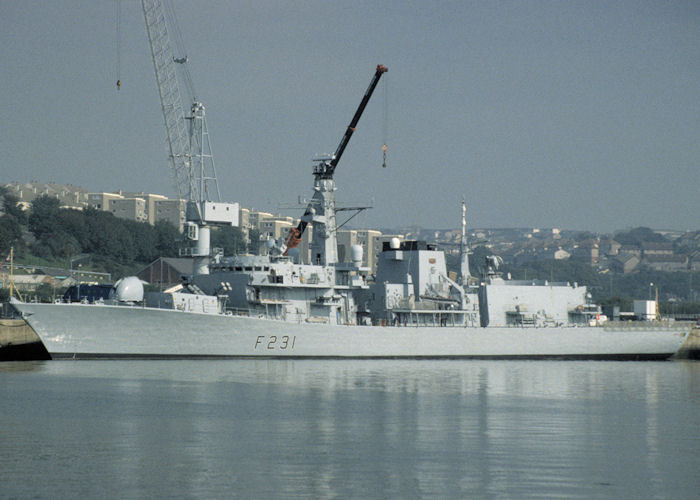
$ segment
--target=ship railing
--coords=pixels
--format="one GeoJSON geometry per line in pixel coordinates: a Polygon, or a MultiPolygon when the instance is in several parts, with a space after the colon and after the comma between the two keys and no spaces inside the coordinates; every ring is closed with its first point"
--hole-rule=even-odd
{"type": "Polygon", "coordinates": [[[234,316],[251,316],[251,310],[247,308],[229,308],[228,306],[225,310],[225,315],[234,316]]]}
{"type": "Polygon", "coordinates": [[[400,309],[396,308],[389,311],[395,314],[393,321],[385,322],[386,326],[409,327],[422,327],[426,326],[445,327],[463,327],[478,326],[476,315],[473,311],[466,310],[442,309],[400,309]]]}

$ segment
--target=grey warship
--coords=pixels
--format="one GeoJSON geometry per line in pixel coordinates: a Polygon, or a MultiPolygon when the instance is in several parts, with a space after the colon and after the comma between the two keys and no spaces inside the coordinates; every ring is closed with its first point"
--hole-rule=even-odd
{"type": "MultiPolygon", "coordinates": [[[[298,224],[285,239],[267,241],[267,255],[242,255],[227,257],[210,252],[206,213],[229,208],[223,204],[201,203],[195,271],[176,288],[165,292],[144,292],[142,283],[134,276],[120,280],[106,300],[48,304],[12,302],[12,306],[28,322],[52,358],[147,357],[175,357],[454,358],[659,359],[669,358],[680,348],[690,331],[690,324],[667,322],[608,323],[588,297],[586,287],[577,284],[504,279],[498,271],[500,258],[488,257],[483,276],[474,277],[469,274],[465,208],[462,202],[462,233],[459,274],[451,278],[447,271],[444,252],[424,241],[388,241],[379,255],[376,273],[363,266],[363,247],[352,246],[350,263],[338,260],[335,169],[379,80],[388,69],[380,64],[334,155],[319,159],[313,169],[313,195],[298,224]],[[296,248],[304,231],[311,230],[311,263],[302,263],[296,248]]],[[[234,222],[234,219],[220,218],[216,222],[234,222]]]]}

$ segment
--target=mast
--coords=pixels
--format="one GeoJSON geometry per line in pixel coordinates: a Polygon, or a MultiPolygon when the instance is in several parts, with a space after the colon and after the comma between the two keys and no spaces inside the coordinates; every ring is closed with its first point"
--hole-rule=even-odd
{"type": "Polygon", "coordinates": [[[14,258],[14,247],[11,247],[10,252],[10,288],[9,293],[10,299],[15,293],[19,299],[19,300],[24,301],[19,291],[16,287],[14,281],[14,266],[13,262],[14,258]]]}
{"type": "Polygon", "coordinates": [[[461,228],[460,251],[460,285],[467,286],[471,278],[469,269],[467,241],[466,236],[466,205],[463,199],[461,207],[461,228]]]}

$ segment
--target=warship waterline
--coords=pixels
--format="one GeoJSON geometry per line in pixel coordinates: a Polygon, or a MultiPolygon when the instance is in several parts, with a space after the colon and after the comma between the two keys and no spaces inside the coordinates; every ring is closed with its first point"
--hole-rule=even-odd
{"type": "Polygon", "coordinates": [[[363,264],[364,247],[352,245],[349,262],[341,262],[338,253],[334,172],[380,77],[388,70],[380,64],[335,153],[317,161],[314,167],[314,194],[298,224],[285,239],[267,240],[267,255],[226,256],[210,252],[208,223],[236,225],[238,217],[221,217],[214,212],[235,206],[202,201],[190,238],[197,240],[194,273],[173,290],[144,293],[142,282],[134,276],[119,281],[104,297],[67,294],[68,303],[38,304],[11,300],[11,305],[32,328],[52,358],[161,357],[434,358],[666,359],[677,352],[690,332],[691,324],[668,322],[609,323],[591,301],[586,288],[575,283],[504,279],[498,271],[501,260],[493,255],[486,260],[483,275],[477,279],[469,274],[465,207],[462,202],[462,231],[459,274],[451,277],[447,271],[444,253],[427,242],[390,240],[378,255],[376,273],[363,264]],[[303,263],[297,247],[307,227],[313,228],[308,263],[303,263]],[[70,302],[71,295],[81,302],[70,302]]]}

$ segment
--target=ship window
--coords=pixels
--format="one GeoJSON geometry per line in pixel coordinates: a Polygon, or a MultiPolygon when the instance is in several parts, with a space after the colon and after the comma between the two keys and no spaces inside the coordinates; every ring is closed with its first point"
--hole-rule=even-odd
{"type": "Polygon", "coordinates": [[[245,269],[245,271],[252,271],[253,269],[253,267],[251,266],[246,266],[245,269]]]}
{"type": "Polygon", "coordinates": [[[262,267],[260,266],[255,266],[255,271],[262,271],[262,267]]]}
{"type": "Polygon", "coordinates": [[[243,271],[243,267],[241,266],[236,266],[235,269],[237,271],[243,271]]]}

